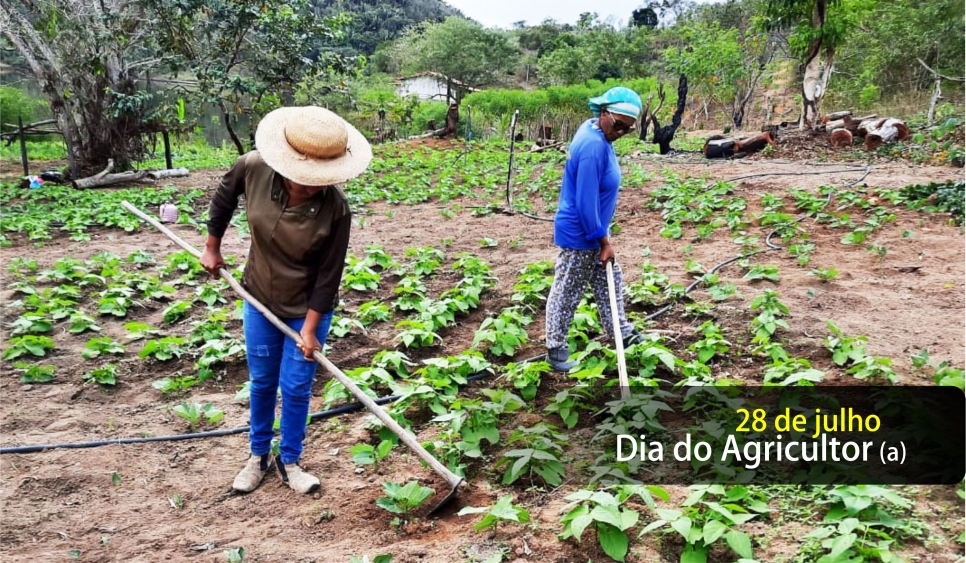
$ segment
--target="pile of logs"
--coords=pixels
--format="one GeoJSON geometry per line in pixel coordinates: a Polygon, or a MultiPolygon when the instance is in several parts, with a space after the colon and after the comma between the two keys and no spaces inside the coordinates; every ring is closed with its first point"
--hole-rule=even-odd
{"type": "Polygon", "coordinates": [[[722,135],[713,135],[707,139],[702,151],[705,157],[710,159],[723,158],[741,158],[747,155],[763,150],[769,145],[774,145],[774,136],[771,131],[765,131],[751,137],[739,139],[730,138],[722,135]]]}
{"type": "Polygon", "coordinates": [[[823,129],[829,133],[831,143],[833,147],[852,147],[855,136],[864,139],[865,150],[874,150],[880,146],[895,141],[901,141],[906,139],[911,135],[908,127],[903,121],[893,118],[881,118],[874,114],[861,117],[852,117],[852,111],[843,111],[829,114],[822,119],[823,129]]]}

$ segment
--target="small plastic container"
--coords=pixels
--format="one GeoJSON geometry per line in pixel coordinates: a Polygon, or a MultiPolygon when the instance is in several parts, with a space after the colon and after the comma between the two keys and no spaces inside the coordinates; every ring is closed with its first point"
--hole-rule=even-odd
{"type": "Polygon", "coordinates": [[[165,203],[160,206],[160,219],[162,223],[177,223],[179,214],[177,206],[170,203],[165,203]]]}

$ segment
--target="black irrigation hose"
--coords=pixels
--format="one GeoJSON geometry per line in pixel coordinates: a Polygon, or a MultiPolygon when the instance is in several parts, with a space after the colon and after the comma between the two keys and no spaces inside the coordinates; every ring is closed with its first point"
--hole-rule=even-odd
{"type": "MultiPolygon", "coordinates": [[[[111,440],[103,440],[87,442],[31,445],[0,448],[0,454],[18,454],[42,452],[55,449],[79,449],[122,444],[133,444],[153,442],[165,442],[227,436],[244,433],[250,431],[250,426],[185,434],[152,437],[130,438],[122,438],[111,440]]],[[[324,420],[339,415],[364,410],[362,403],[355,402],[324,411],[313,413],[309,416],[310,421],[324,420]]],[[[399,399],[401,395],[392,395],[377,399],[373,402],[379,405],[390,403],[399,399]]],[[[468,382],[478,381],[487,377],[485,372],[467,378],[468,382]]]]}
{"type": "MultiPolygon", "coordinates": [[[[864,179],[871,167],[861,167],[857,166],[851,168],[839,170],[829,170],[806,172],[778,172],[760,173],[740,176],[724,180],[727,182],[733,182],[750,178],[768,176],[790,176],[817,175],[856,172],[866,170],[866,175],[862,177],[864,179]]],[[[850,185],[858,183],[857,181],[850,185]]]]}

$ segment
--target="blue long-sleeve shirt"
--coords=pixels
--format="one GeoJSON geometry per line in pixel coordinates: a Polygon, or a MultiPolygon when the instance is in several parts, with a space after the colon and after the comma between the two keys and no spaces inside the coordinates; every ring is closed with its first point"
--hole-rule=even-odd
{"type": "Polygon", "coordinates": [[[613,146],[606,140],[603,133],[596,124],[597,119],[589,119],[580,126],[569,147],[569,157],[566,163],[558,207],[554,222],[554,243],[563,248],[585,250],[600,248],[599,239],[607,235],[616,207],[621,179],[621,173],[613,146]]]}

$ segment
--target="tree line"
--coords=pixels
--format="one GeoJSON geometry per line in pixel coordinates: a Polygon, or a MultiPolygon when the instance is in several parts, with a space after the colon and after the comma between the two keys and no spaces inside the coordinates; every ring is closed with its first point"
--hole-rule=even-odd
{"type": "Polygon", "coordinates": [[[5,46],[40,84],[70,150],[77,175],[98,170],[111,158],[121,170],[145,153],[144,137],[162,130],[183,134],[195,129],[201,106],[216,108],[224,127],[240,153],[251,143],[235,130],[242,117],[256,118],[282,104],[306,101],[347,104],[415,111],[414,102],[394,98],[387,77],[433,70],[473,88],[546,88],[649,78],[672,83],[681,74],[687,78],[696,107],[707,115],[724,110],[734,127],[741,128],[753,97],[776,78],[790,75],[797,82],[802,123],[816,123],[824,98],[840,105],[868,106],[885,97],[931,90],[936,75],[956,78],[964,75],[964,4],[956,0],[731,0],[718,4],[696,5],[684,0],[660,0],[641,5],[622,20],[585,13],[575,22],[517,22],[510,30],[486,29],[439,0],[384,1],[380,0],[265,0],[256,4],[241,0],[103,0],[92,3],[79,0],[9,0],[0,5],[0,20],[5,46]]]}

